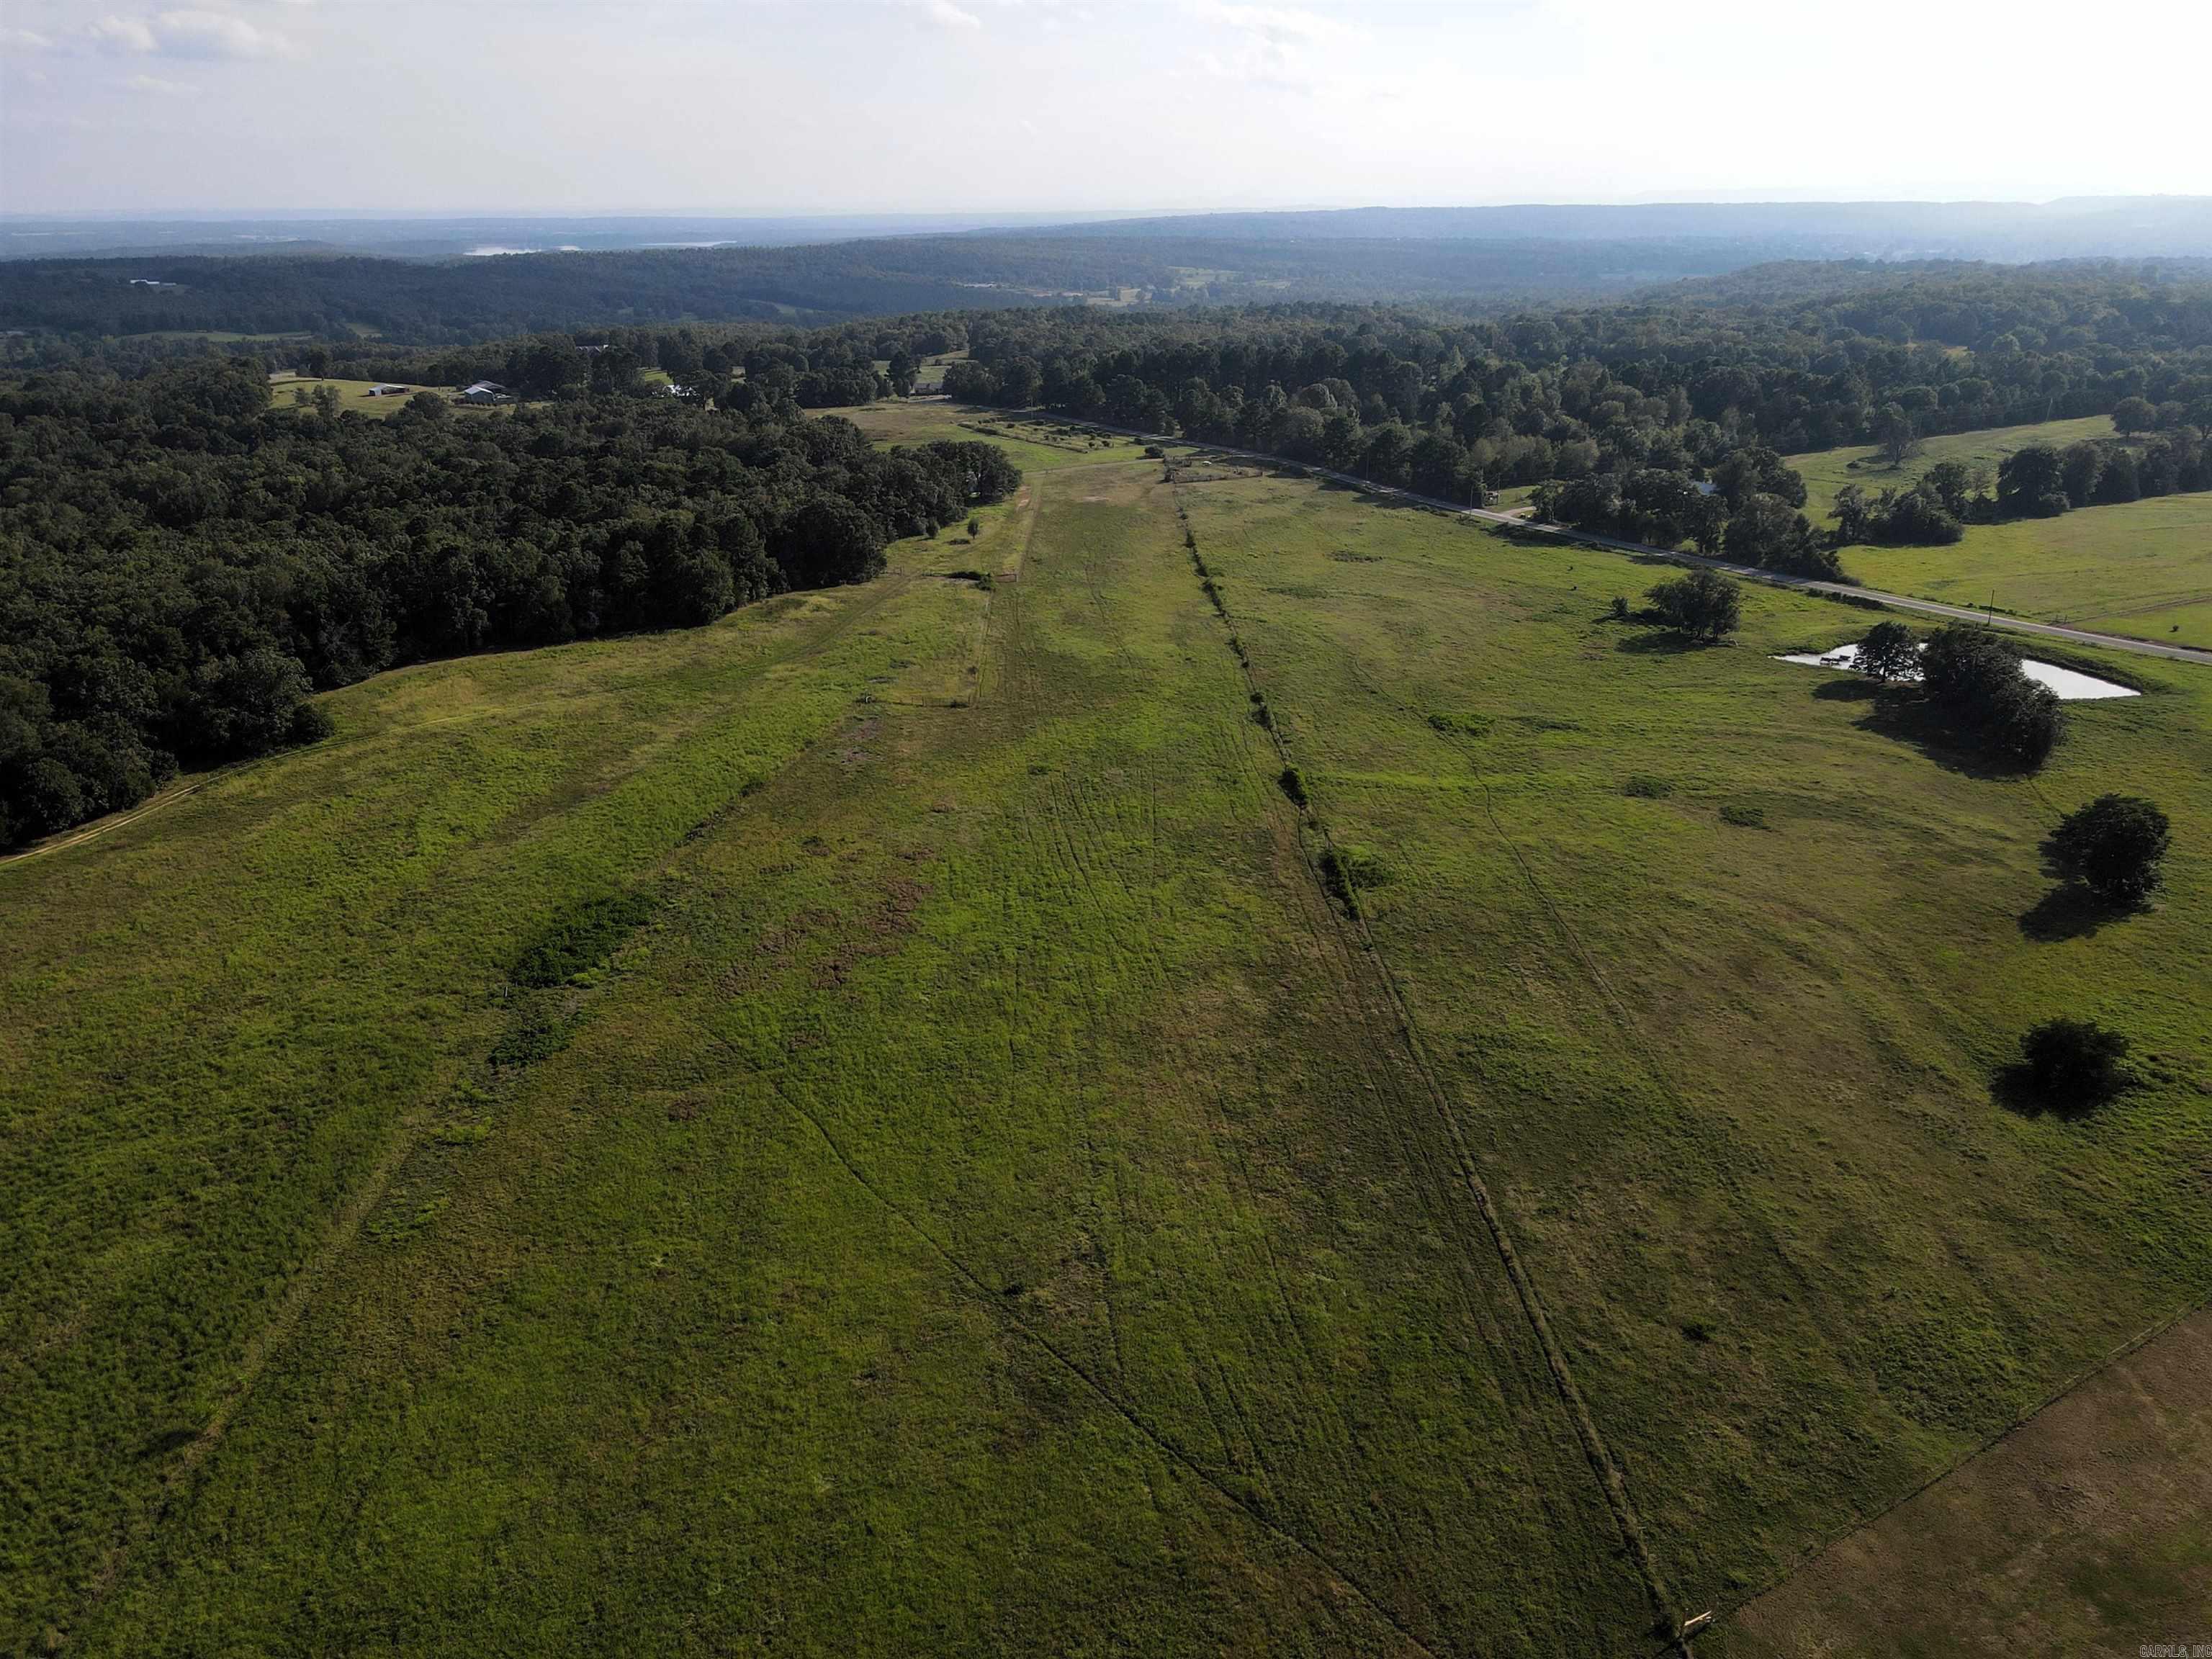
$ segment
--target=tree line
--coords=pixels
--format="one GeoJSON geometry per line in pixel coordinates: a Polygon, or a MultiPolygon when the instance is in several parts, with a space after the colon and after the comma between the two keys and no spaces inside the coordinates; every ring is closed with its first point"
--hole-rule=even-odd
{"type": "Polygon", "coordinates": [[[1836,544],[1938,545],[1957,543],[1967,525],[2025,517],[2053,517],[2074,508],[2126,502],[2179,493],[2212,489],[2212,447],[2195,427],[2177,422],[2174,428],[2130,439],[2087,439],[2062,447],[2041,443],[2025,445],[1992,468],[1952,460],[1937,463],[1909,483],[1869,495],[1856,483],[1839,490],[1834,513],[1836,544]]]}
{"type": "MultiPolygon", "coordinates": [[[[2110,463],[2114,491],[2130,466],[2158,488],[2201,488],[2204,428],[2212,426],[2212,284],[2145,280],[2129,267],[2064,268],[2037,275],[1969,266],[1897,274],[1887,286],[1853,284],[1787,302],[1703,296],[1479,319],[1380,307],[1297,306],[1180,314],[1052,311],[1002,312],[969,319],[969,357],[947,367],[946,392],[967,401],[1060,412],[1268,453],[1473,505],[1508,485],[1545,485],[1540,507],[1564,522],[1637,540],[1684,541],[1760,566],[1833,574],[1835,536],[1804,519],[1805,489],[1782,458],[1809,449],[2106,412],[2160,428],[2160,441],[2110,463]]],[[[1918,534],[1924,497],[1858,514],[1857,532],[1918,534]]]]}
{"type": "Polygon", "coordinates": [[[210,358],[167,364],[134,379],[52,374],[0,390],[0,842],[14,843],[133,803],[174,773],[319,735],[323,717],[307,697],[404,661],[630,630],[698,625],[773,592],[867,580],[882,568],[888,539],[933,532],[1014,489],[1020,473],[994,445],[938,442],[878,454],[848,422],[804,416],[788,398],[738,410],[678,400],[573,396],[489,419],[464,417],[426,392],[384,421],[320,407],[271,406],[266,369],[254,360],[210,358]]]}

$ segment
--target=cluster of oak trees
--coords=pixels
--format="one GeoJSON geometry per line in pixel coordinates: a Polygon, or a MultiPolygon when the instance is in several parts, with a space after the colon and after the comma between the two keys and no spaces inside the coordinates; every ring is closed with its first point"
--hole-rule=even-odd
{"type": "Polygon", "coordinates": [[[133,380],[54,374],[0,390],[0,844],[22,840],[134,802],[175,771],[319,735],[320,714],[305,698],[397,663],[475,650],[704,623],[765,593],[865,580],[880,569],[887,539],[933,532],[1013,489],[1020,474],[994,445],[939,442],[878,454],[848,422],[802,416],[788,398],[740,412],[667,398],[571,398],[480,418],[424,392],[385,421],[320,407],[271,406],[265,368],[252,360],[209,358],[169,364],[133,380]]]}

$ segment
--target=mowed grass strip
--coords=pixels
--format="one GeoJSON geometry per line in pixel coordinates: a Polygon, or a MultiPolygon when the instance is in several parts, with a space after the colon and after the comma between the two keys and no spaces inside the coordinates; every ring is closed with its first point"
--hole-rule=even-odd
{"type": "Polygon", "coordinates": [[[1858,683],[1768,659],[1855,638],[1866,617],[1834,604],[1747,587],[1743,635],[1710,650],[1608,616],[1616,592],[1636,599],[1665,568],[1615,555],[1536,545],[1304,483],[1250,480],[1189,492],[1195,534],[1306,787],[1336,842],[1370,861],[1359,901],[1448,1083],[1461,1091],[1478,1152],[1684,1606],[1729,1606],[1782,1576],[1809,1550],[1958,1460],[2111,1349],[2212,1288],[2212,1214],[2175,1196],[2200,1188],[2212,1154],[2205,984],[2212,981],[2212,678],[2185,665],[2128,665],[2144,697],[2073,708],[2069,740],[2039,777],[2002,778],[1892,734],[1858,683]],[[2169,890],[2156,911],[2089,930],[2054,926],[2038,847],[2061,812],[2107,790],[2155,796],[2177,825],[2169,890]],[[2134,1037],[2144,1086],[2085,1121],[2008,1109],[1991,1090],[2025,1026],[2060,1011],[2104,1019],[2134,1037]]]}
{"type": "MultiPolygon", "coordinates": [[[[189,1488],[71,1640],[71,1650],[823,1652],[1566,1653],[1633,1647],[1650,1617],[1503,1271],[1463,1194],[1358,949],[1310,878],[1273,755],[1188,564],[1157,467],[1139,461],[1044,475],[976,544],[1012,580],[989,589],[916,574],[866,619],[900,665],[849,684],[832,729],[655,865],[660,908],[586,992],[554,988],[566,1035],[523,1067],[469,1072],[465,1131],[423,1141],[189,1488]],[[977,606],[989,617],[980,696],[957,708],[927,695],[968,656],[977,606]]],[[[610,743],[646,741],[650,723],[611,721],[610,743]]]]}

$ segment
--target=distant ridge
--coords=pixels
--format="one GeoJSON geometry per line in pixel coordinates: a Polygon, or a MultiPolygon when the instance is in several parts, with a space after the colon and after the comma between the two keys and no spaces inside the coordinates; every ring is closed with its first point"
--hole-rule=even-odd
{"type": "Polygon", "coordinates": [[[1054,226],[1051,233],[1078,238],[1174,236],[1241,240],[1750,240],[1803,257],[1945,258],[2021,260],[2087,257],[2212,254],[2212,197],[2070,198],[2043,204],[2001,202],[1663,203],[1617,205],[1534,204],[1486,207],[1358,208],[1287,212],[1200,214],[1054,226]]]}
{"type": "Polygon", "coordinates": [[[350,254],[436,261],[483,252],[604,252],[702,246],[767,248],[939,236],[1237,242],[1639,242],[1748,244],[1734,264],[1748,258],[1977,258],[2012,262],[2071,258],[2212,255],[2212,196],[2076,197],[2047,202],[1673,202],[1627,204],[1528,204],[1491,206],[1375,207],[1214,212],[1060,212],[763,216],[644,214],[382,216],[340,213],[192,217],[0,216],[0,259],[256,254],[350,254]]]}

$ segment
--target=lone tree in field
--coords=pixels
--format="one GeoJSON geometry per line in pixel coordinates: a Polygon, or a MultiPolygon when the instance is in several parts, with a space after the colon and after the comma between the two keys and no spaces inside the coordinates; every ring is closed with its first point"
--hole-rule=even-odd
{"type": "Polygon", "coordinates": [[[2107,903],[2132,905],[2142,902],[2163,879],[2160,866],[2170,845],[2170,823],[2161,810],[2148,799],[2106,794],[2064,817],[2051,838],[2051,850],[2060,866],[2107,903]]]}
{"type": "Polygon", "coordinates": [[[2130,1079],[2123,1063],[2131,1046],[2125,1036],[2091,1021],[2060,1017],[2044,1021],[2022,1036],[2021,1048],[2030,1079],[2041,1097],[2064,1109],[2084,1109],[2108,1100],[2126,1086],[2130,1079]]]}
{"type": "Polygon", "coordinates": [[[1893,470],[1899,467],[1917,451],[1918,446],[1914,424],[1909,414],[1900,405],[1891,404],[1884,407],[1877,420],[1877,447],[1883,459],[1893,470]]]}
{"type": "Polygon", "coordinates": [[[2123,435],[2152,429],[2158,422],[2158,410],[2148,400],[2139,396],[2131,396],[2119,400],[2112,410],[2112,418],[2115,429],[2123,435]]]}
{"type": "Polygon", "coordinates": [[[2069,507],[2060,452],[2050,444],[2030,444],[2005,458],[1998,468],[1996,498],[2000,510],[2010,515],[2050,517],[2063,514],[2069,507]]]}
{"type": "Polygon", "coordinates": [[[1680,580],[1659,584],[1648,592],[1655,608],[1667,625],[1698,640],[1712,641],[1735,630],[1740,623],[1741,585],[1701,567],[1680,580]]]}
{"type": "Polygon", "coordinates": [[[1861,642],[1853,665],[1861,672],[1882,683],[1916,677],[1919,671],[1919,649],[1909,628],[1901,623],[1886,622],[1875,625],[1861,642]]]}

